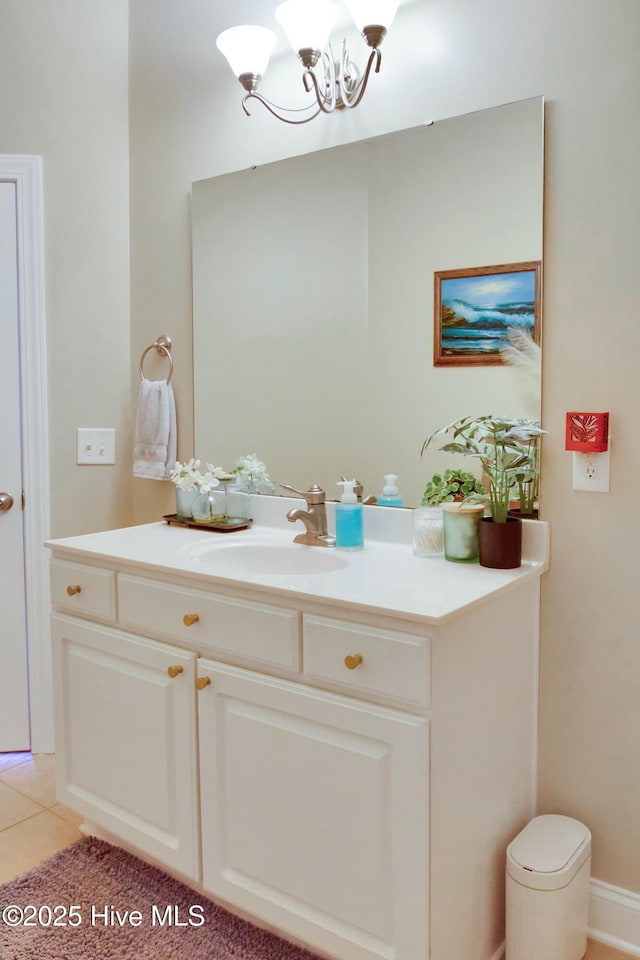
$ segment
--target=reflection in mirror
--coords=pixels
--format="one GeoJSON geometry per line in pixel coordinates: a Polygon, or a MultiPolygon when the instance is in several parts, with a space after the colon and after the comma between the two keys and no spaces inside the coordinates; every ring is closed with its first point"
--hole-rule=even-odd
{"type": "Polygon", "coordinates": [[[543,203],[543,100],[535,98],[194,183],[193,189],[195,455],[228,468],[244,453],[258,453],[274,479],[303,489],[317,482],[331,499],[339,496],[338,480],[344,475],[362,480],[365,496],[382,492],[384,474],[395,473],[407,505],[417,504],[431,474],[452,465],[450,456],[436,452],[420,460],[423,437],[460,416],[492,415],[540,417],[540,388],[515,365],[434,367],[434,272],[541,259],[543,203]]]}

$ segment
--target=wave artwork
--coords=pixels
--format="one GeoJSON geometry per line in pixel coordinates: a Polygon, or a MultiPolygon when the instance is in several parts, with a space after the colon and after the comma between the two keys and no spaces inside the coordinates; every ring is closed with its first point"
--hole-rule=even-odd
{"type": "Polygon", "coordinates": [[[514,328],[530,336],[535,342],[539,340],[538,320],[539,314],[539,263],[477,268],[467,271],[446,271],[436,274],[436,319],[435,364],[468,363],[501,363],[501,350],[511,345],[510,333],[514,328]]]}

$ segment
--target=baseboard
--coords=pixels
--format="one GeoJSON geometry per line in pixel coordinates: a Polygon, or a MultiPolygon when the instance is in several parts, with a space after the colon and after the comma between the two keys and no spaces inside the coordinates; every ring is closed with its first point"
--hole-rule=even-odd
{"type": "Polygon", "coordinates": [[[590,882],[589,911],[589,937],[622,951],[634,957],[640,958],[640,895],[593,878],[590,882]]]}
{"type": "MultiPolygon", "coordinates": [[[[590,882],[589,901],[588,937],[635,957],[640,958],[640,895],[593,878],[590,882]]],[[[505,954],[504,942],[490,960],[502,960],[505,954]]]]}

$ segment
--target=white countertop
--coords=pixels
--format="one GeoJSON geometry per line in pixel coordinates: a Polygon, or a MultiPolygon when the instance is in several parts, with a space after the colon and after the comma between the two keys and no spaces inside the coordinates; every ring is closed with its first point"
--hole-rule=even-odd
{"type": "MultiPolygon", "coordinates": [[[[259,498],[275,501],[279,517],[275,525],[257,522],[249,529],[226,533],[180,527],[162,522],[48,541],[47,545],[58,558],[170,575],[192,576],[195,586],[205,583],[213,587],[217,584],[248,588],[252,591],[295,601],[303,599],[431,624],[436,624],[463,612],[471,606],[521,584],[523,580],[540,577],[548,565],[548,524],[541,521],[523,521],[523,566],[513,570],[488,569],[476,564],[451,563],[442,557],[414,557],[410,543],[410,512],[378,507],[364,508],[376,511],[371,527],[377,526],[392,514],[396,529],[393,535],[406,542],[368,538],[362,550],[350,551],[299,545],[292,542],[301,525],[279,522],[291,504],[300,506],[300,501],[287,498],[259,498]],[[327,572],[308,574],[240,571],[232,564],[222,573],[210,571],[198,555],[211,549],[223,550],[231,544],[288,546],[297,551],[329,551],[345,561],[344,568],[327,572]]],[[[267,509],[267,504],[261,504],[258,511],[267,509]]],[[[274,519],[265,515],[262,520],[274,519]]]]}

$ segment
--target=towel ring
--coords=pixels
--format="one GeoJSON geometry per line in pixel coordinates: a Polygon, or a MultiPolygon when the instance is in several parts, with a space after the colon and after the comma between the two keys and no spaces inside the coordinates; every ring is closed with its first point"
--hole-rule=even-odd
{"type": "Polygon", "coordinates": [[[146,355],[153,349],[156,349],[159,354],[164,355],[169,362],[169,372],[165,382],[170,383],[173,372],[173,360],[171,352],[172,343],[170,338],[163,335],[159,337],[156,341],[145,349],[141,355],[139,368],[140,372],[140,379],[143,380],[144,376],[143,366],[146,355]]]}

